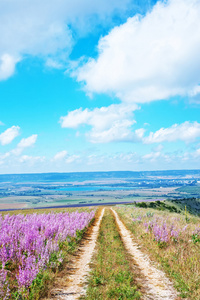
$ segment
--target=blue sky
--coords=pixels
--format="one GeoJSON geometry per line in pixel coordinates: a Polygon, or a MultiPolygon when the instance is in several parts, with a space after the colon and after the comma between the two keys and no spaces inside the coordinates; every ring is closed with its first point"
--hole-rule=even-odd
{"type": "Polygon", "coordinates": [[[199,54],[200,44],[200,0],[139,1],[125,0],[70,1],[66,0],[50,1],[0,0],[0,173],[62,172],[83,171],[136,170],[192,169],[200,168],[200,58],[199,54]]]}

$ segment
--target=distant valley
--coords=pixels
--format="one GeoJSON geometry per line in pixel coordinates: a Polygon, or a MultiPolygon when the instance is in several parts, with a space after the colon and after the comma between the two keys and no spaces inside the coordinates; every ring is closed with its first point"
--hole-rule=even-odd
{"type": "Polygon", "coordinates": [[[200,170],[174,170],[170,171],[157,171],[135,172],[126,171],[122,172],[106,172],[60,173],[32,174],[26,174],[0,175],[0,209],[25,208],[43,207],[60,206],[74,204],[86,204],[114,202],[124,202],[166,200],[181,199],[200,198],[200,170]]]}

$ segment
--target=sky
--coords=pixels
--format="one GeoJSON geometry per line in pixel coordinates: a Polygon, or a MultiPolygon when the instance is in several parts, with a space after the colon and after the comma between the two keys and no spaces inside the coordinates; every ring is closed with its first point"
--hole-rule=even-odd
{"type": "Polygon", "coordinates": [[[50,0],[0,0],[0,174],[19,173],[67,172],[127,170],[134,171],[184,169],[200,169],[200,4],[200,0],[168,0],[164,1],[148,0],[50,0]]]}

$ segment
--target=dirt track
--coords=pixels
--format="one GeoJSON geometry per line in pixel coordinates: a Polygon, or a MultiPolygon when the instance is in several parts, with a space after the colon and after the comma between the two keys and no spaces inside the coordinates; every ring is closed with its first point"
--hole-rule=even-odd
{"type": "Polygon", "coordinates": [[[77,299],[82,295],[84,295],[86,291],[86,287],[84,284],[87,276],[88,276],[90,269],[89,265],[94,252],[95,247],[102,218],[104,214],[105,208],[102,211],[100,216],[96,224],[93,228],[93,230],[89,239],[89,242],[85,244],[81,250],[82,253],[79,259],[75,260],[73,266],[75,271],[71,276],[70,274],[69,282],[69,286],[64,289],[60,289],[56,290],[53,291],[54,297],[50,298],[52,299],[69,300],[73,300],[77,299]]]}
{"type": "MultiPolygon", "coordinates": [[[[172,284],[162,271],[157,269],[152,261],[145,255],[141,252],[138,245],[133,242],[131,233],[125,226],[120,219],[116,211],[111,208],[112,213],[114,214],[115,220],[119,230],[120,235],[126,249],[132,257],[134,263],[137,267],[140,275],[136,279],[141,287],[143,300],[170,300],[181,299],[178,295],[172,284]]],[[[90,269],[89,265],[93,256],[101,222],[104,214],[105,208],[103,208],[99,217],[99,218],[93,228],[88,241],[81,247],[81,254],[79,258],[75,258],[73,262],[72,261],[74,271],[69,278],[68,286],[62,289],[54,289],[52,292],[52,297],[47,299],[68,300],[72,300],[79,299],[80,296],[85,295],[87,286],[86,285],[86,279],[89,275],[90,269]]]]}
{"type": "Polygon", "coordinates": [[[142,284],[143,289],[145,292],[142,299],[147,300],[172,300],[179,299],[177,293],[174,288],[172,284],[162,271],[157,269],[146,255],[143,254],[139,249],[138,245],[134,244],[131,236],[131,232],[126,228],[119,218],[119,217],[115,210],[111,209],[115,217],[116,222],[119,228],[121,237],[126,249],[131,255],[134,261],[137,265],[141,272],[144,277],[142,284]]]}

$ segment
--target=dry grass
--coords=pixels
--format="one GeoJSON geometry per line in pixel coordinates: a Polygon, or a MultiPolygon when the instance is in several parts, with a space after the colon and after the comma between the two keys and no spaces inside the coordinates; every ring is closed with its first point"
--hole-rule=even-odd
{"type": "Polygon", "coordinates": [[[200,219],[189,215],[187,215],[187,221],[184,215],[147,209],[144,208],[126,207],[119,208],[118,206],[117,211],[127,227],[131,230],[135,238],[135,242],[141,246],[142,251],[148,254],[152,260],[156,261],[160,264],[162,269],[167,273],[174,283],[175,288],[181,293],[181,297],[184,298],[199,300],[200,296],[200,242],[193,243],[192,234],[197,225],[200,225],[200,219]],[[164,220],[169,225],[173,223],[176,228],[180,230],[179,237],[177,240],[173,239],[166,243],[160,244],[155,240],[155,237],[151,231],[147,232],[145,228],[144,223],[156,218],[155,217],[160,218],[157,220],[164,220]],[[147,217],[147,213],[155,214],[153,216],[147,217]],[[138,219],[138,221],[133,221],[133,219],[138,219]],[[187,225],[186,229],[183,228],[187,225]]]}
{"type": "Polygon", "coordinates": [[[11,215],[24,214],[24,215],[37,213],[38,214],[43,214],[43,213],[47,214],[53,212],[51,213],[68,212],[72,212],[76,211],[81,212],[85,211],[87,212],[92,210],[90,209],[96,210],[96,208],[91,206],[92,207],[81,207],[63,208],[52,208],[36,209],[21,209],[10,211],[4,211],[0,212],[1,215],[3,216],[8,214],[11,215]]]}

